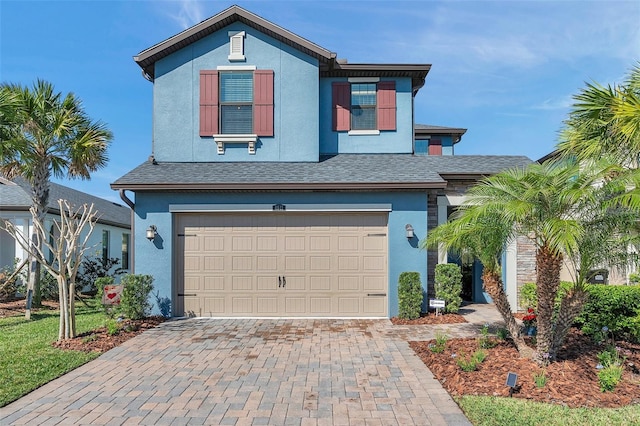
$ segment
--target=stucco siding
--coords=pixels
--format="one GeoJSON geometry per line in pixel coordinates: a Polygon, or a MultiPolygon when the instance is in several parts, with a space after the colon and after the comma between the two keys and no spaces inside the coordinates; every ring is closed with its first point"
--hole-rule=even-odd
{"type": "Polygon", "coordinates": [[[156,72],[154,87],[154,156],[159,161],[317,161],[319,156],[319,73],[317,60],[237,21],[222,30],[208,36],[158,61],[155,66],[156,72]],[[199,70],[214,70],[219,66],[253,66],[274,71],[274,137],[259,137],[255,154],[249,154],[246,144],[225,144],[225,154],[218,155],[213,138],[199,136],[199,70]],[[244,48],[246,62],[229,61],[229,31],[245,31],[244,48]]]}
{"type": "Polygon", "coordinates": [[[320,83],[320,154],[359,153],[412,153],[413,147],[412,97],[411,78],[398,78],[394,79],[382,78],[381,81],[396,80],[396,120],[397,126],[395,131],[380,131],[380,135],[350,135],[345,131],[332,131],[332,82],[345,82],[348,78],[321,78],[320,83]]]}
{"type": "Polygon", "coordinates": [[[154,291],[160,291],[160,297],[173,298],[173,288],[172,284],[175,280],[175,271],[173,219],[174,215],[169,212],[169,205],[184,204],[244,204],[248,202],[258,204],[359,204],[391,203],[392,209],[388,217],[388,270],[389,290],[388,294],[389,312],[391,316],[397,315],[398,308],[397,285],[399,275],[405,271],[419,271],[426,292],[427,256],[425,251],[419,248],[420,241],[426,237],[427,209],[425,193],[414,192],[402,193],[326,193],[322,194],[302,193],[255,193],[250,196],[246,194],[216,193],[201,193],[197,194],[175,193],[162,194],[154,193],[137,193],[136,200],[135,228],[138,232],[135,245],[136,255],[136,273],[154,275],[154,291]],[[158,237],[153,243],[143,237],[144,230],[152,224],[157,226],[158,237]],[[405,224],[411,224],[415,231],[416,238],[408,240],[405,234],[405,224]]]}

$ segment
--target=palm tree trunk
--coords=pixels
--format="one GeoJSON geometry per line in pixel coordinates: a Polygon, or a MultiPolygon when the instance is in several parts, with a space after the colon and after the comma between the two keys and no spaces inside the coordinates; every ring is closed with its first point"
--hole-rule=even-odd
{"type": "Polygon", "coordinates": [[[503,287],[501,277],[487,268],[485,268],[482,278],[484,283],[484,289],[492,298],[497,310],[501,315],[521,357],[532,358],[534,352],[525,342],[521,334],[521,331],[512,313],[509,301],[503,287]]]}
{"type": "Polygon", "coordinates": [[[538,249],[536,254],[537,276],[537,297],[538,301],[537,324],[537,339],[535,359],[538,363],[543,364],[547,362],[551,362],[555,360],[557,354],[553,350],[553,339],[554,331],[552,323],[555,299],[559,288],[560,280],[560,273],[562,265],[562,254],[552,252],[545,244],[538,249]]]}
{"type": "Polygon", "coordinates": [[[567,334],[575,319],[581,312],[584,305],[588,297],[588,293],[583,290],[574,289],[571,293],[565,296],[562,301],[560,307],[557,317],[555,331],[553,337],[551,349],[551,353],[557,354],[564,342],[567,334]]]}
{"type": "MultiPolygon", "coordinates": [[[[32,222],[38,221],[42,226],[44,230],[44,221],[46,217],[49,194],[49,181],[51,173],[47,164],[43,163],[35,170],[34,175],[30,181],[32,190],[32,201],[35,212],[32,217],[32,222]]],[[[31,305],[37,306],[41,306],[40,265],[38,261],[35,260],[30,263],[29,277],[27,291],[27,315],[30,316],[31,305]]],[[[45,236],[40,234],[34,225],[31,240],[34,246],[41,250],[42,246],[42,239],[45,236]]]]}

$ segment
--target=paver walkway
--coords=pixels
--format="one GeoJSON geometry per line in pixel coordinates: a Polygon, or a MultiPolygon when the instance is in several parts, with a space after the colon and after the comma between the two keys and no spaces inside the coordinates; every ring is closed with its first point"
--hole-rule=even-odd
{"type": "MultiPolygon", "coordinates": [[[[387,320],[246,320],[190,319],[167,322],[134,338],[85,365],[51,382],[0,410],[0,424],[63,424],[147,424],[274,425],[470,425],[463,413],[408,345],[407,340],[421,339],[435,333],[435,326],[420,326],[413,331],[394,326],[387,320]]],[[[470,309],[479,305],[470,305],[469,320],[479,323],[445,326],[451,336],[473,335],[484,322],[495,323],[495,317],[483,318],[484,309],[470,309]]]]}

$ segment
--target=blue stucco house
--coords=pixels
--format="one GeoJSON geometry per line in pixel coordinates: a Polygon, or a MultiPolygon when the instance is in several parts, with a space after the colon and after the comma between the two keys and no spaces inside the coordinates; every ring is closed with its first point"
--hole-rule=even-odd
{"type": "MultiPolygon", "coordinates": [[[[397,280],[402,271],[420,271],[425,293],[433,294],[433,270],[438,262],[447,262],[447,254],[422,250],[419,242],[463,200],[465,189],[483,176],[530,163],[527,157],[501,156],[455,156],[453,151],[466,129],[414,124],[413,104],[431,67],[427,64],[356,64],[337,58],[336,54],[235,5],[198,24],[139,53],[134,59],[153,86],[153,156],[111,185],[134,210],[134,272],[153,275],[159,295],[171,299],[173,316],[250,317],[389,317],[397,314],[397,280]]],[[[477,301],[484,300],[477,266],[468,267],[467,297],[477,301]]],[[[515,276],[515,265],[505,276],[515,276]]]]}

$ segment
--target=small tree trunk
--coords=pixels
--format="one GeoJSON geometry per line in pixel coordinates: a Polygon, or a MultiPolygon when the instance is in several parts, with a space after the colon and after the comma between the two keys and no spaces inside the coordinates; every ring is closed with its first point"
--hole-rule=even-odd
{"type": "Polygon", "coordinates": [[[537,274],[537,297],[538,301],[537,324],[537,339],[535,359],[539,364],[543,364],[555,361],[556,354],[553,350],[553,337],[554,333],[553,324],[553,315],[555,300],[558,290],[560,282],[560,273],[562,265],[562,255],[554,253],[545,245],[537,250],[536,256],[537,274]]]}
{"type": "Polygon", "coordinates": [[[68,285],[69,291],[68,289],[68,294],[69,320],[70,338],[75,338],[76,336],[75,310],[75,283],[69,281],[68,285]]]}
{"type": "Polygon", "coordinates": [[[66,338],[67,318],[67,310],[66,306],[67,302],[66,291],[66,287],[63,276],[59,275],[57,278],[59,294],[60,308],[60,318],[59,339],[57,340],[62,340],[66,338]]]}
{"type": "Polygon", "coordinates": [[[580,314],[585,303],[588,297],[588,293],[583,290],[575,290],[575,289],[562,300],[556,321],[555,330],[552,341],[551,352],[556,355],[561,348],[570,329],[576,317],[580,314]]]}
{"type": "Polygon", "coordinates": [[[502,285],[501,278],[487,269],[484,270],[482,278],[484,283],[485,290],[490,295],[496,308],[501,315],[521,357],[532,358],[534,353],[533,349],[527,346],[521,334],[520,329],[512,313],[509,301],[502,285]]]}

